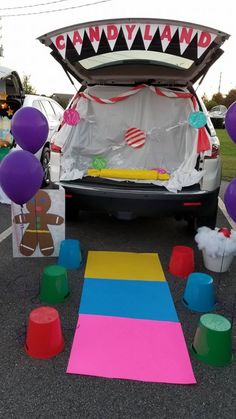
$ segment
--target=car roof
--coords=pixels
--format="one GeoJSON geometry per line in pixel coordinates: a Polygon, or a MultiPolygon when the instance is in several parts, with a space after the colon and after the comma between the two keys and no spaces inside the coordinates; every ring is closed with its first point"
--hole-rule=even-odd
{"type": "Polygon", "coordinates": [[[49,101],[50,103],[55,104],[60,108],[62,113],[64,112],[64,108],[58,102],[52,98],[45,95],[29,94],[25,94],[25,97],[23,106],[32,106],[32,103],[35,101],[40,101],[41,103],[45,101],[49,101]]]}
{"type": "Polygon", "coordinates": [[[13,70],[9,68],[4,66],[0,66],[0,79],[3,79],[7,77],[12,74],[12,72],[13,70]]]}
{"type": "Polygon", "coordinates": [[[143,18],[127,18],[110,20],[94,21],[62,28],[40,36],[38,40],[50,48],[52,56],[61,64],[65,71],[74,77],[83,84],[135,84],[148,81],[160,84],[186,86],[190,83],[194,83],[207,72],[211,66],[221,55],[223,51],[220,47],[230,35],[212,28],[186,22],[170,20],[143,18]]]}
{"type": "Polygon", "coordinates": [[[22,96],[23,92],[23,89],[21,81],[18,73],[10,68],[4,66],[0,66],[0,90],[3,89],[9,95],[13,94],[15,96],[20,95],[18,96],[22,96]]]}

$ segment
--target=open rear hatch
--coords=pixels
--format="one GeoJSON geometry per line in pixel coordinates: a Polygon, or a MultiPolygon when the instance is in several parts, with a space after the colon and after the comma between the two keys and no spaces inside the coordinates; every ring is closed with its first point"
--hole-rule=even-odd
{"type": "Polygon", "coordinates": [[[213,29],[189,23],[154,19],[117,19],[70,26],[39,37],[40,41],[51,48],[53,57],[61,64],[64,70],[88,88],[77,94],[71,106],[80,116],[80,122],[75,125],[65,123],[55,138],[55,144],[62,149],[60,181],[71,181],[87,176],[115,179],[120,182],[126,180],[165,186],[170,190],[176,191],[199,182],[203,174],[195,169],[199,154],[211,152],[211,139],[205,127],[197,128],[189,124],[189,115],[200,110],[191,85],[204,76],[209,68],[223,53],[220,47],[230,35],[213,29]]]}
{"type": "Polygon", "coordinates": [[[186,86],[190,83],[194,83],[205,74],[212,64],[220,57],[223,52],[220,48],[229,35],[218,30],[190,23],[169,20],[130,18],[90,22],[67,27],[53,31],[38,38],[41,42],[51,48],[53,57],[61,64],[65,71],[74,76],[79,82],[87,84],[121,83],[134,84],[149,80],[153,83],[186,86]]]}

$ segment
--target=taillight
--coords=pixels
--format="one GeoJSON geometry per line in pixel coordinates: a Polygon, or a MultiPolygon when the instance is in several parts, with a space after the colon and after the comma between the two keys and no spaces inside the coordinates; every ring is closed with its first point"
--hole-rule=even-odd
{"type": "Polygon", "coordinates": [[[205,159],[213,159],[218,157],[219,156],[220,148],[218,145],[214,144],[212,146],[211,155],[205,156],[205,159]]]}
{"type": "Polygon", "coordinates": [[[183,206],[187,207],[188,205],[188,207],[193,206],[202,206],[202,202],[185,202],[184,201],[183,206]]]}
{"type": "Polygon", "coordinates": [[[61,151],[61,147],[56,145],[57,144],[52,143],[51,146],[51,151],[53,152],[60,153],[61,151]]]}

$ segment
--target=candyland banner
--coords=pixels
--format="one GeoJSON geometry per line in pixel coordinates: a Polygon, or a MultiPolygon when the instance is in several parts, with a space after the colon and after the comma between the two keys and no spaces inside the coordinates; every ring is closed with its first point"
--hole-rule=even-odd
{"type": "Polygon", "coordinates": [[[59,255],[60,245],[61,241],[65,239],[65,193],[64,189],[52,190],[43,189],[38,191],[36,195],[28,202],[22,206],[12,203],[12,222],[13,230],[12,235],[13,253],[13,257],[30,257],[57,256],[59,255]]]}
{"type": "Polygon", "coordinates": [[[202,30],[197,27],[191,27],[169,24],[133,22],[129,23],[98,25],[86,27],[79,26],[73,30],[52,36],[51,40],[55,47],[64,59],[67,58],[73,62],[96,55],[107,53],[114,51],[134,50],[136,49],[170,53],[171,54],[195,60],[201,57],[215,39],[218,33],[213,33],[206,30],[202,30]]]}

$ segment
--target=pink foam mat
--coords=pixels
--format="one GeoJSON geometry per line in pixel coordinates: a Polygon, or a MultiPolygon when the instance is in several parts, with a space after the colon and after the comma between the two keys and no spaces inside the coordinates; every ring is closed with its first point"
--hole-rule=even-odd
{"type": "Polygon", "coordinates": [[[67,373],[76,374],[98,376],[110,378],[120,378],[139,381],[184,384],[192,384],[196,383],[184,337],[181,325],[179,322],[144,320],[118,317],[80,314],[77,325],[74,338],[67,370],[67,373]]]}

